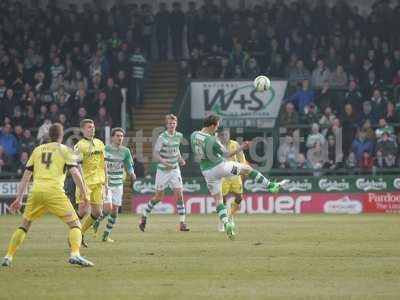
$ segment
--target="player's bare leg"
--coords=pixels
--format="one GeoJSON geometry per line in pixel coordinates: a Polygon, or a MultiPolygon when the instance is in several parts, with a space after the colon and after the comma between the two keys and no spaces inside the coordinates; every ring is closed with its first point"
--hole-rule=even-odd
{"type": "Polygon", "coordinates": [[[183,196],[183,192],[181,188],[178,188],[173,190],[174,194],[176,200],[177,212],[179,216],[179,230],[185,232],[190,230],[187,225],[185,221],[186,217],[186,210],[184,201],[183,196]]]}
{"type": "Polygon", "coordinates": [[[147,218],[156,204],[158,203],[163,199],[164,195],[164,191],[162,190],[158,191],[156,191],[155,195],[150,199],[145,209],[143,209],[142,215],[140,219],[139,225],[139,229],[143,232],[145,231],[145,229],[147,222],[147,218]]]}

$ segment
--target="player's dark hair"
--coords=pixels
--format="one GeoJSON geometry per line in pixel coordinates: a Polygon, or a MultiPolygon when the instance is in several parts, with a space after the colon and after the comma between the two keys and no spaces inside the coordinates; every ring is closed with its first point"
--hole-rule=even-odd
{"type": "Polygon", "coordinates": [[[91,119],[83,119],[80,123],[80,128],[82,128],[87,124],[94,124],[94,121],[91,119]]]}
{"type": "Polygon", "coordinates": [[[207,117],[203,120],[203,125],[204,127],[208,127],[213,125],[217,125],[220,120],[220,117],[216,115],[211,115],[207,117]]]}
{"type": "Polygon", "coordinates": [[[49,129],[49,138],[50,142],[57,142],[61,137],[62,139],[63,133],[63,126],[59,123],[55,123],[51,125],[49,129]]]}
{"type": "Polygon", "coordinates": [[[114,127],[111,131],[111,136],[113,136],[118,132],[122,132],[122,133],[125,137],[125,132],[123,128],[117,127],[115,129],[114,127]]]}

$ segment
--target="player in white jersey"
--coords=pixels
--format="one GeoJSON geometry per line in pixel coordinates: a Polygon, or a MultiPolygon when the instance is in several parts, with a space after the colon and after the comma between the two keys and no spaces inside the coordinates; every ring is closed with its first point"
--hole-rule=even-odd
{"type": "Polygon", "coordinates": [[[125,133],[124,129],[117,127],[119,128],[113,128],[111,132],[112,143],[105,146],[105,159],[107,167],[107,175],[108,179],[107,188],[108,192],[104,200],[103,211],[102,216],[97,219],[93,225],[94,232],[96,236],[101,221],[107,217],[108,217],[107,222],[106,229],[103,234],[102,241],[107,242],[114,242],[110,237],[111,232],[117,220],[119,209],[122,204],[123,191],[124,173],[124,168],[131,179],[132,184],[136,177],[133,167],[133,161],[130,150],[126,147],[122,145],[125,133]]]}
{"type": "Polygon", "coordinates": [[[169,187],[173,192],[176,200],[177,212],[179,216],[179,231],[190,231],[185,221],[186,213],[185,205],[183,197],[183,186],[180,166],[184,166],[185,162],[181,155],[179,148],[182,141],[183,135],[179,132],[176,131],[177,123],[177,117],[171,113],[165,116],[166,127],[166,131],[160,134],[155,145],[153,153],[154,159],[158,162],[155,183],[156,192],[154,196],[150,199],[142,213],[139,225],[139,229],[144,232],[147,222],[147,218],[156,204],[160,202],[164,195],[164,190],[169,187]]]}
{"type": "Polygon", "coordinates": [[[193,132],[191,136],[191,142],[192,150],[196,160],[199,161],[201,171],[204,177],[211,195],[214,198],[218,215],[224,226],[225,231],[230,239],[234,239],[234,224],[228,217],[227,211],[223,202],[222,187],[222,178],[240,175],[248,176],[257,182],[264,185],[266,191],[273,192],[278,192],[282,186],[287,181],[273,182],[264,177],[260,172],[248,165],[233,161],[226,161],[225,158],[230,157],[239,153],[251,146],[249,142],[245,142],[241,146],[231,150],[227,150],[221,143],[215,135],[220,124],[220,117],[211,115],[204,119],[204,125],[202,130],[193,132]]]}

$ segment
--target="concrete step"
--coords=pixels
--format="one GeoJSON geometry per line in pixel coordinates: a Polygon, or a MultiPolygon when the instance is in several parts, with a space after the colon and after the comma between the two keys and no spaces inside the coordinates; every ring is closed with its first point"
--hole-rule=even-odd
{"type": "Polygon", "coordinates": [[[137,109],[135,111],[135,115],[140,114],[141,114],[146,111],[158,111],[161,113],[169,113],[172,106],[171,104],[159,103],[147,103],[149,104],[145,104],[143,108],[137,109]]]}
{"type": "MultiPolygon", "coordinates": [[[[150,96],[151,95],[145,95],[144,98],[144,104],[146,104],[145,100],[150,101],[163,101],[163,103],[170,104],[172,104],[173,103],[175,98],[177,94],[176,93],[172,96],[163,96],[162,94],[150,96]]],[[[169,95],[168,93],[167,95],[169,95]]]]}
{"type": "Polygon", "coordinates": [[[144,88],[145,94],[146,92],[147,91],[152,91],[152,90],[156,91],[160,91],[168,93],[177,92],[179,84],[178,82],[173,82],[175,83],[170,82],[172,83],[160,83],[156,85],[154,85],[150,83],[145,84],[144,88]]]}
{"type": "MultiPolygon", "coordinates": [[[[145,98],[144,101],[146,103],[149,105],[152,104],[168,104],[170,107],[173,103],[173,99],[167,98],[145,98]]],[[[152,107],[148,107],[151,109],[152,109],[152,107]]]]}
{"type": "MultiPolygon", "coordinates": [[[[164,119],[165,115],[171,111],[173,104],[178,92],[180,82],[179,81],[179,71],[178,64],[173,62],[166,62],[164,63],[154,63],[150,65],[148,75],[145,82],[144,90],[144,106],[135,110],[132,122],[133,130],[130,130],[129,135],[132,137],[136,136],[137,131],[141,131],[143,136],[147,138],[152,138],[155,128],[159,127],[163,128],[165,124],[164,119]]],[[[150,142],[143,143],[142,154],[147,158],[152,157],[152,155],[154,144],[150,142]]],[[[145,171],[147,171],[150,164],[150,163],[144,163],[145,171]]],[[[159,131],[156,132],[158,135],[159,131]]]]}

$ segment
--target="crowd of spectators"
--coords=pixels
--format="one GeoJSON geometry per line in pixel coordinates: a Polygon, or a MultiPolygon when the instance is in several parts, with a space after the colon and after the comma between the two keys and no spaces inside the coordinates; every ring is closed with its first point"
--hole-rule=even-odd
{"type": "Polygon", "coordinates": [[[108,12],[93,4],[84,4],[81,11],[75,4],[61,10],[53,0],[44,8],[34,5],[23,5],[19,2],[0,1],[0,170],[18,170],[35,144],[45,141],[49,124],[59,122],[67,126],[77,126],[82,118],[92,117],[98,127],[120,125],[121,88],[127,88],[129,109],[143,104],[143,83],[147,62],[154,60],[179,60],[181,75],[185,78],[212,79],[252,79],[259,74],[288,79],[288,93],[281,110],[279,125],[287,129],[287,135],[279,147],[277,167],[318,169],[356,166],[368,170],[373,166],[390,168],[398,165],[397,133],[391,124],[399,122],[398,102],[396,88],[400,83],[400,38],[395,29],[400,26],[400,4],[392,8],[388,0],[377,0],[368,16],[362,16],[358,8],[349,1],[338,0],[332,8],[323,1],[266,1],[248,8],[231,8],[228,0],[191,1],[186,8],[176,1],[170,7],[162,2],[157,8],[146,4],[117,4],[108,12]],[[305,142],[297,147],[298,136],[306,136],[305,142]],[[310,128],[296,130],[297,124],[306,124],[310,128]]]}
{"type": "Polygon", "coordinates": [[[400,160],[397,142],[397,132],[391,124],[400,122],[400,106],[397,88],[400,84],[400,37],[394,29],[400,25],[400,2],[393,7],[389,0],[376,0],[368,15],[360,15],[359,8],[348,1],[338,1],[331,7],[325,1],[295,1],[287,4],[283,1],[265,2],[250,9],[233,10],[227,1],[221,0],[219,7],[210,0],[197,9],[195,2],[190,3],[187,14],[188,36],[189,59],[181,61],[182,76],[187,78],[206,79],[252,79],[261,73],[273,78],[286,78],[288,82],[288,92],[283,104],[279,118],[279,126],[287,129],[287,136],[282,139],[277,155],[275,167],[282,168],[322,169],[355,168],[369,171],[374,168],[399,168],[400,160]],[[305,137],[305,142],[300,144],[300,136],[305,137]]]}
{"type": "Polygon", "coordinates": [[[127,89],[127,98],[130,109],[143,104],[143,83],[147,61],[142,49],[146,49],[148,38],[149,26],[153,26],[154,21],[148,5],[127,7],[115,6],[109,13],[93,4],[84,4],[82,10],[72,4],[66,9],[60,9],[57,5],[57,1],[49,1],[47,8],[39,6],[37,0],[26,3],[5,0],[0,2],[0,173],[13,172],[20,174],[25,162],[35,145],[42,143],[47,140],[49,126],[55,122],[61,123],[66,128],[79,126],[80,120],[87,118],[93,118],[101,138],[104,126],[121,126],[122,89],[127,89]]]}

